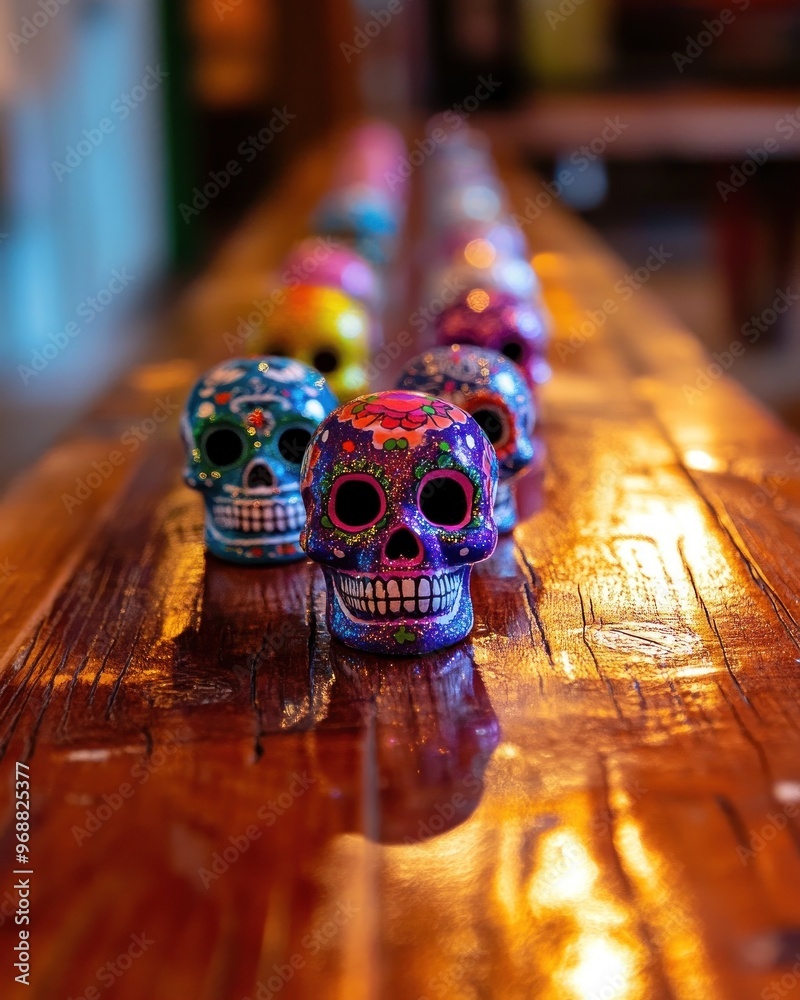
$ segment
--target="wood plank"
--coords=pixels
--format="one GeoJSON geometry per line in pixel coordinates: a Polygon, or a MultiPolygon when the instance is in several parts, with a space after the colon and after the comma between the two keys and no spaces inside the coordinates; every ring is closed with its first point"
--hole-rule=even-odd
{"type": "MultiPolygon", "coordinates": [[[[203,557],[201,498],[183,487],[174,414],[70,520],[55,518],[61,490],[154,406],[159,378],[183,392],[200,363],[225,354],[211,321],[192,347],[191,361],[134,374],[132,399],[116,398],[116,417],[95,416],[93,435],[69,440],[0,505],[7,545],[39,545],[17,594],[13,576],[4,587],[2,634],[8,659],[0,695],[4,889],[11,894],[13,761],[29,760],[33,793],[33,990],[12,986],[14,926],[5,908],[0,933],[2,996],[80,997],[91,987],[119,998],[233,1000],[279,993],[281,997],[413,998],[753,998],[791,972],[800,943],[799,696],[800,443],[725,377],[690,401],[684,390],[710,360],[642,288],[626,299],[613,288],[626,269],[584,227],[553,205],[528,230],[556,321],[555,378],[543,393],[546,472],[525,482],[526,521],[474,575],[476,627],[464,645],[421,660],[383,659],[345,651],[327,635],[320,571],[306,563],[273,570],[237,569],[203,557]],[[106,988],[97,971],[126,953],[138,933],[153,944],[106,988]],[[615,295],[619,307],[578,343],[573,330],[615,295]]],[[[280,235],[263,218],[289,212],[280,196],[261,211],[216,265],[214,280],[277,260],[280,235]]],[[[324,178],[324,160],[316,153],[290,184],[294,216],[324,178]]],[[[532,182],[507,166],[515,205],[523,208],[532,182]]]]}

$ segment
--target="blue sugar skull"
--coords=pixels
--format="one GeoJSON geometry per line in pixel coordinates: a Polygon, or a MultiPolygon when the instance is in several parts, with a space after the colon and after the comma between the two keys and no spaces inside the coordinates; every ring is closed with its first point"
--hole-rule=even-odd
{"type": "Polygon", "coordinates": [[[298,538],[305,518],[300,491],[300,469],[305,449],[320,421],[338,404],[324,377],[313,368],[286,357],[264,356],[226,361],[204,374],[193,388],[182,417],[182,432],[187,452],[184,476],[187,485],[202,492],[205,505],[205,542],[208,550],[223,560],[251,565],[274,564],[303,558],[298,538]]]}
{"type": "Polygon", "coordinates": [[[431,349],[413,359],[405,368],[398,382],[398,388],[427,394],[451,401],[470,414],[482,428],[495,450],[498,460],[500,477],[494,513],[500,533],[511,531],[517,522],[517,508],[512,486],[513,478],[533,461],[536,445],[532,437],[536,416],[535,404],[528,383],[520,369],[506,357],[494,350],[466,345],[454,345],[431,349]]]}
{"type": "Polygon", "coordinates": [[[426,653],[458,642],[471,630],[473,619],[469,582],[472,565],[490,556],[498,539],[492,504],[497,481],[497,457],[479,426],[468,414],[451,403],[416,393],[389,391],[359,397],[333,412],[319,426],[304,459],[302,491],[308,517],[300,540],[308,555],[322,565],[327,587],[327,618],[331,634],[350,646],[377,653],[408,655],[426,653]]]}
{"type": "Polygon", "coordinates": [[[318,207],[313,220],[316,229],[321,233],[339,237],[350,242],[358,253],[377,266],[385,265],[393,256],[399,232],[400,223],[397,206],[383,192],[365,184],[355,183],[333,191],[327,196],[318,207]]]}

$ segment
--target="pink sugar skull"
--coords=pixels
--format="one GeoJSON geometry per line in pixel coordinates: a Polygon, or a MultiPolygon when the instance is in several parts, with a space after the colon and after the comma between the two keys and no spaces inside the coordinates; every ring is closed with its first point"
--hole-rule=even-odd
{"type": "Polygon", "coordinates": [[[381,282],[373,266],[353,249],[332,237],[310,237],[294,244],[283,263],[281,278],[283,285],[304,284],[335,288],[356,300],[371,312],[379,309],[382,302],[381,282]]]}
{"type": "Polygon", "coordinates": [[[458,642],[471,630],[473,618],[469,581],[472,564],[491,556],[498,535],[492,509],[498,474],[496,454],[477,422],[454,404],[417,393],[394,390],[362,396],[335,410],[320,424],[305,457],[301,486],[307,517],[300,542],[308,555],[322,565],[328,591],[327,616],[330,632],[346,644],[372,652],[410,655],[428,652],[458,642]]]}

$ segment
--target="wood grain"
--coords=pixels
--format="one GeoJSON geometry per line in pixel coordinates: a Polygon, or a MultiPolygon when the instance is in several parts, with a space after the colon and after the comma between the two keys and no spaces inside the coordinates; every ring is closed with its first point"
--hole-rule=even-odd
{"type": "MultiPolygon", "coordinates": [[[[0,555],[12,563],[0,603],[2,792],[1,995],[49,1000],[97,996],[134,1000],[236,1000],[259,997],[389,1000],[750,998],[793,995],[800,942],[800,559],[800,443],[726,377],[687,395],[710,360],[642,288],[628,296],[614,289],[626,269],[585,227],[553,205],[527,229],[556,321],[553,380],[543,393],[546,474],[525,480],[526,521],[475,574],[475,632],[462,646],[418,661],[360,656],[333,643],[326,631],[320,573],[308,563],[272,570],[239,569],[203,556],[200,500],[180,480],[181,451],[173,414],[69,516],[60,495],[120,443],[126,427],[150,416],[160,394],[184,394],[199,364],[227,353],[219,331],[236,320],[251,291],[226,294],[238,281],[272,266],[326,177],[328,154],[314,152],[227,248],[178,318],[188,357],[132,373],[126,388],[28,476],[0,506],[0,555]],[[29,761],[33,795],[32,987],[13,984],[13,761],[29,761]],[[587,309],[603,319],[585,334],[587,309]]],[[[532,181],[506,166],[515,204],[523,211],[532,181]]],[[[397,306],[389,329],[403,329],[409,306],[397,306]]]]}

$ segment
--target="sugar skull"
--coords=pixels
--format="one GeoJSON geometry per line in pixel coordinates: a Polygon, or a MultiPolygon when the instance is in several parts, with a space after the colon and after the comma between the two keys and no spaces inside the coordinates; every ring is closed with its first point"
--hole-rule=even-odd
{"type": "Polygon", "coordinates": [[[357,252],[378,266],[387,264],[393,256],[400,229],[400,220],[397,206],[384,191],[365,183],[353,183],[332,191],[319,205],[312,221],[314,226],[319,232],[336,236],[350,243],[357,252]]]}
{"type": "Polygon", "coordinates": [[[439,345],[470,344],[498,351],[520,366],[533,387],[550,378],[551,370],[545,358],[548,336],[547,326],[542,311],[529,301],[485,287],[477,287],[469,290],[438,315],[436,323],[436,338],[439,345]]]}
{"type": "Polygon", "coordinates": [[[228,561],[253,565],[278,563],[303,558],[298,538],[305,518],[300,491],[300,467],[306,447],[319,422],[338,404],[321,373],[297,361],[283,357],[256,357],[226,361],[203,375],[192,390],[182,417],[182,433],[187,451],[184,479],[189,486],[202,492],[205,505],[205,545],[211,553],[228,561]]]}
{"type": "Polygon", "coordinates": [[[340,237],[348,242],[361,254],[375,264],[384,265],[393,257],[404,215],[407,185],[401,176],[391,181],[405,155],[405,143],[401,132],[384,122],[368,121],[350,130],[345,137],[334,166],[332,182],[328,194],[318,206],[314,216],[314,228],[322,233],[340,237]]]}
{"type": "Polygon", "coordinates": [[[364,257],[334,237],[318,237],[303,239],[293,246],[282,265],[281,276],[284,285],[291,287],[300,283],[337,290],[363,306],[368,318],[368,341],[370,350],[377,350],[382,344],[382,313],[385,296],[383,281],[376,268],[364,257]]]}
{"type": "Polygon", "coordinates": [[[517,299],[538,302],[541,296],[537,277],[532,267],[526,260],[519,258],[497,259],[486,267],[479,267],[463,262],[429,269],[427,277],[426,286],[427,301],[434,302],[448,292],[462,294],[477,288],[511,295],[517,299]]]}
{"type": "Polygon", "coordinates": [[[285,288],[275,309],[264,321],[262,351],[266,354],[291,356],[322,373],[339,399],[349,399],[367,389],[366,365],[369,357],[369,317],[363,306],[345,293],[334,288],[308,285],[285,288]]]}
{"type": "Polygon", "coordinates": [[[499,532],[503,533],[511,530],[517,522],[517,511],[512,485],[513,478],[533,461],[537,446],[532,437],[536,414],[531,391],[521,371],[507,358],[495,351],[468,346],[454,345],[432,349],[413,359],[405,368],[397,384],[400,389],[424,393],[454,402],[473,417],[483,430],[497,453],[499,468],[499,482],[494,513],[499,532]]]}
{"type": "Polygon", "coordinates": [[[331,238],[312,237],[303,240],[294,245],[283,262],[282,275],[284,285],[288,286],[299,283],[334,288],[356,300],[369,310],[376,310],[380,308],[383,296],[380,279],[374,267],[353,249],[331,238]]]}
{"type": "Polygon", "coordinates": [[[322,564],[328,593],[327,615],[330,632],[346,644],[372,652],[410,655],[428,652],[458,642],[471,630],[473,617],[469,586],[471,565],[490,556],[498,539],[492,504],[497,480],[497,456],[475,420],[454,404],[420,394],[394,390],[362,396],[332,412],[317,429],[304,461],[302,491],[308,517],[300,539],[309,557],[322,564]]]}
{"type": "Polygon", "coordinates": [[[528,256],[527,241],[520,227],[512,222],[505,221],[491,224],[461,223],[442,233],[436,234],[437,252],[444,258],[456,263],[467,263],[479,268],[488,267],[499,260],[524,259],[528,256]]]}

